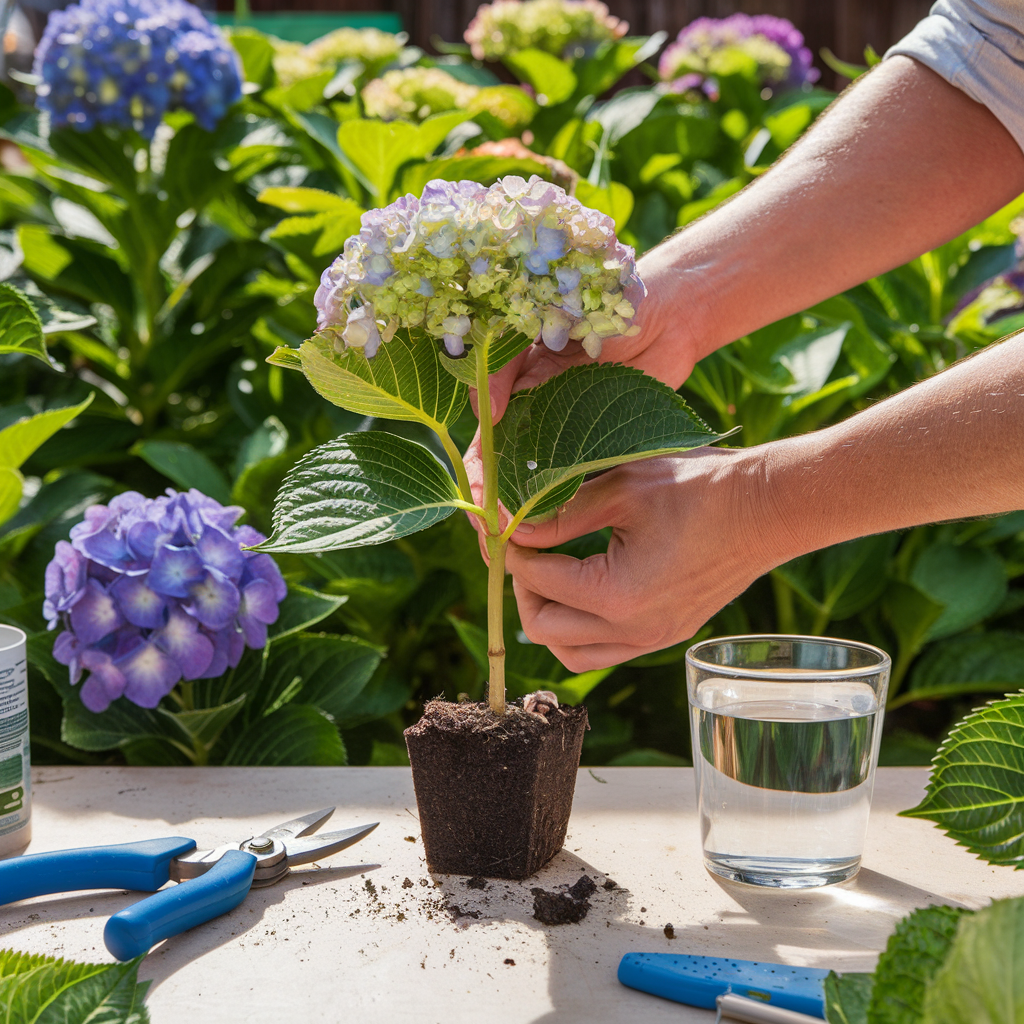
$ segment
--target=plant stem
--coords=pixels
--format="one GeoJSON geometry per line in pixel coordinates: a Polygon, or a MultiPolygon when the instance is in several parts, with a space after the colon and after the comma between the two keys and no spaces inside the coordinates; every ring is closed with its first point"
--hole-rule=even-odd
{"type": "Polygon", "coordinates": [[[491,337],[487,336],[477,347],[477,385],[483,479],[483,496],[482,503],[487,536],[486,543],[489,558],[488,579],[488,655],[489,669],[488,696],[491,709],[497,715],[505,714],[503,615],[504,578],[506,542],[500,535],[497,486],[497,469],[494,450],[494,433],[490,401],[488,367],[488,351],[491,337]]]}
{"type": "Polygon", "coordinates": [[[437,431],[437,435],[454,468],[457,484],[465,501],[472,503],[473,497],[464,461],[461,454],[447,431],[437,431]]]}

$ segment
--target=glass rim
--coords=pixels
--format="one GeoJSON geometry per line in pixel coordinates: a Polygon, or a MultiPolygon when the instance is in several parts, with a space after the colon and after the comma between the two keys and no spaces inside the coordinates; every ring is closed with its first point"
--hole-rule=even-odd
{"type": "Polygon", "coordinates": [[[891,669],[891,657],[883,650],[873,645],[859,641],[795,634],[744,634],[740,635],[710,638],[693,645],[685,652],[685,664],[701,670],[740,679],[779,679],[802,682],[826,682],[875,676],[891,669]],[[791,641],[853,648],[873,654],[879,658],[877,665],[840,669],[789,670],[783,669],[755,669],[727,665],[703,660],[699,655],[701,650],[716,644],[743,642],[762,642],[767,641],[791,641]]]}
{"type": "Polygon", "coordinates": [[[18,627],[10,625],[6,623],[0,623],[0,654],[6,653],[18,647],[27,643],[27,634],[18,627]],[[10,643],[4,643],[3,634],[4,630],[10,630],[16,634],[15,639],[10,643]]]}

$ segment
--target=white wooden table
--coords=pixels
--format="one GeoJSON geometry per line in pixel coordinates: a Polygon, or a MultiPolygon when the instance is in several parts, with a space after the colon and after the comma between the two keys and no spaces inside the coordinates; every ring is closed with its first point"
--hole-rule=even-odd
{"type": "MultiPolygon", "coordinates": [[[[375,833],[317,868],[300,868],[279,885],[254,891],[235,912],[159,945],[142,965],[139,978],[154,980],[147,1002],[155,1024],[178,1024],[189,1015],[208,1024],[254,1020],[284,1024],[320,1022],[472,1024],[556,1021],[560,1024],[619,1022],[711,1022],[714,1016],[624,988],[616,980],[617,963],[629,950],[719,954],[843,970],[870,970],[896,921],[914,907],[940,902],[977,907],[991,899],[1024,893],[1024,876],[975,860],[927,822],[895,817],[920,799],[927,777],[926,769],[880,769],[862,872],[848,883],[808,893],[767,892],[716,881],[702,867],[691,769],[610,768],[580,771],[566,848],[539,876],[524,883],[491,882],[481,891],[455,876],[431,877],[426,871],[409,771],[402,768],[44,768],[34,771],[34,838],[27,852],[176,835],[194,838],[202,848],[254,834],[293,815],[337,803],[336,827],[380,820],[375,833]],[[599,889],[583,923],[548,928],[533,920],[531,887],[573,882],[582,874],[619,883],[616,890],[599,889]]],[[[0,908],[0,946],[85,960],[108,961],[101,930],[107,916],[140,898],[137,893],[99,892],[40,898],[0,908]]]]}

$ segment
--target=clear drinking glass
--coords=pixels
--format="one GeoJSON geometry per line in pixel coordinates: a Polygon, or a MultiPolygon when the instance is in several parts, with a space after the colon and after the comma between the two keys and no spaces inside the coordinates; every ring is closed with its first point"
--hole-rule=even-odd
{"type": "Polygon", "coordinates": [[[855,874],[860,866],[876,767],[891,658],[879,648],[857,642],[805,636],[755,635],[711,639],[689,648],[686,657],[693,753],[705,865],[712,873],[733,881],[776,888],[809,888],[841,882],[855,874]]]}

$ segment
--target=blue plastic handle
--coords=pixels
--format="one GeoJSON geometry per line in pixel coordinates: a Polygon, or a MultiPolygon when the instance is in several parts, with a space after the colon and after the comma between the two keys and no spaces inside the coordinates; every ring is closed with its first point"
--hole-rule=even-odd
{"type": "Polygon", "coordinates": [[[239,850],[230,850],[203,875],[163,890],[115,914],[108,920],[104,932],[104,941],[108,950],[119,960],[126,961],[145,953],[156,943],[230,911],[243,901],[251,886],[257,861],[255,855],[239,850]]]}
{"type": "Polygon", "coordinates": [[[0,861],[0,905],[40,895],[105,888],[155,892],[168,881],[170,860],[196,847],[194,840],[176,837],[118,845],[83,848],[28,855],[0,861]]]}
{"type": "Polygon", "coordinates": [[[776,963],[756,962],[719,957],[654,953],[628,953],[621,959],[617,978],[624,985],[665,998],[693,1006],[715,1009],[717,996],[730,993],[819,1018],[824,1018],[824,981],[829,971],[816,968],[793,967],[776,963]]]}

